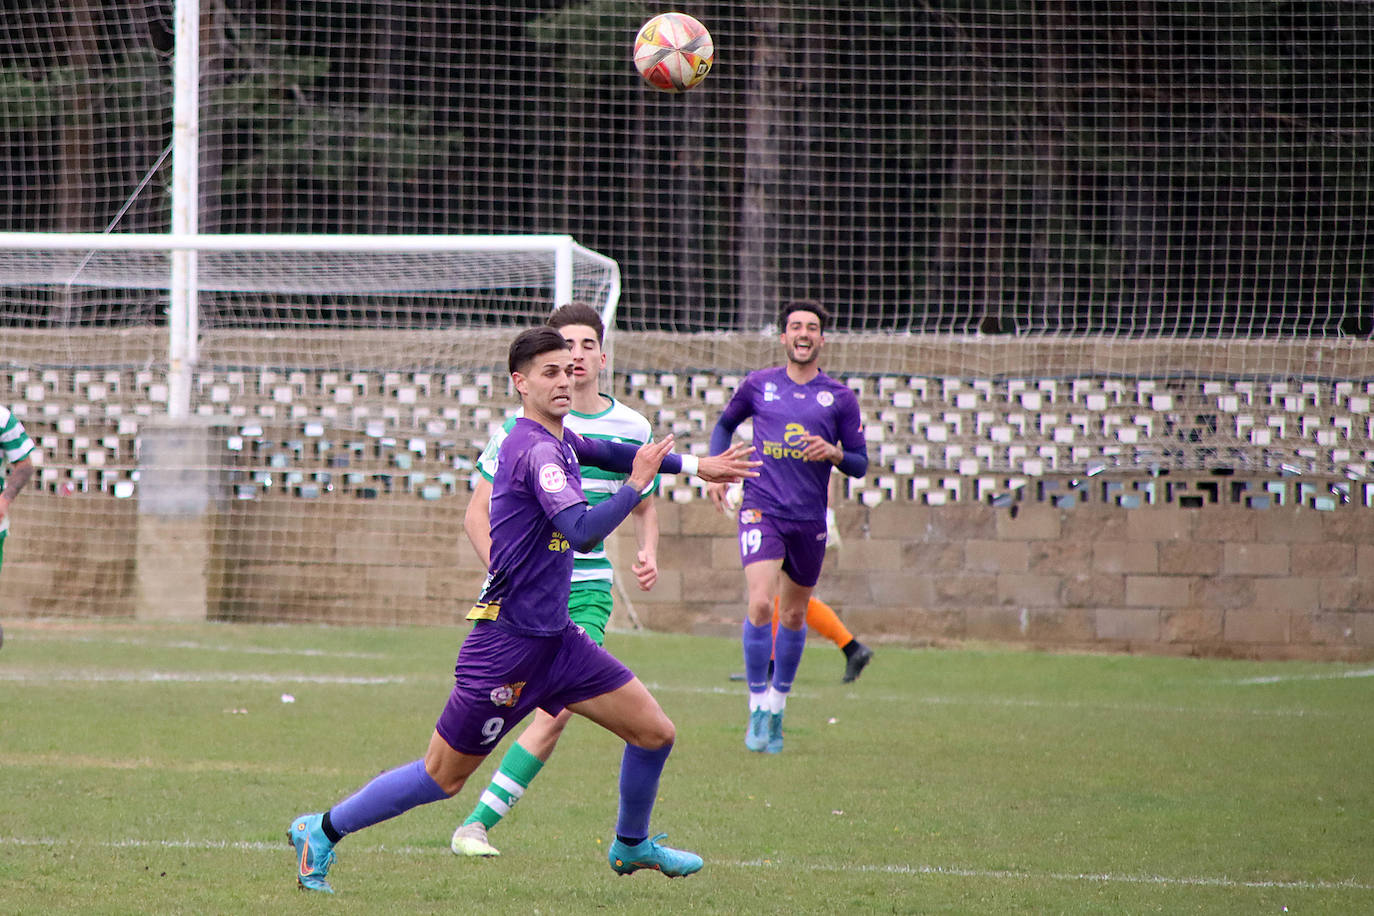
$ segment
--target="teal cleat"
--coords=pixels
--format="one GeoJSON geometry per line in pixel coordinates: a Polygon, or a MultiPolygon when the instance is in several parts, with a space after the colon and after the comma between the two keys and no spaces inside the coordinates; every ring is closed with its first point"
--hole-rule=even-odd
{"type": "Polygon", "coordinates": [[[690,875],[702,869],[703,860],[693,853],[659,845],[657,841],[666,838],[666,834],[659,834],[632,847],[627,846],[617,839],[613,841],[608,852],[608,860],[614,871],[621,875],[627,875],[641,869],[654,869],[671,878],[690,875]]]}
{"type": "Polygon", "coordinates": [[[297,879],[300,889],[333,893],[333,889],[326,880],[327,873],[335,858],[333,845],[321,828],[323,814],[302,814],[295,818],[288,830],[288,839],[295,849],[299,860],[297,879]]]}
{"type": "Polygon", "coordinates": [[[751,711],[745,739],[746,746],[750,751],[760,752],[764,751],[769,739],[769,713],[761,708],[751,711]]]}
{"type": "Polygon", "coordinates": [[[768,718],[768,727],[766,743],[763,749],[768,754],[779,754],[783,749],[783,712],[772,713],[768,718]]]}

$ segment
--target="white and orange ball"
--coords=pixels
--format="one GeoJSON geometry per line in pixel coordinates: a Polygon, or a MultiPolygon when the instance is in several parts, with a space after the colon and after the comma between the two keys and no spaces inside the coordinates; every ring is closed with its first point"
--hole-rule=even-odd
{"type": "Polygon", "coordinates": [[[702,82],[711,69],[715,51],[710,33],[699,21],[688,15],[678,12],[669,12],[655,16],[643,25],[636,36],[634,47],[634,61],[636,68],[649,84],[662,91],[676,93],[690,89],[702,82]]]}

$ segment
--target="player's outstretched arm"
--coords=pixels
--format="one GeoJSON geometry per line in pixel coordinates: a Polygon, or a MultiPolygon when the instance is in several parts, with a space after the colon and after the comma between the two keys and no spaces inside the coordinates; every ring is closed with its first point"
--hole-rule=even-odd
{"type": "Polygon", "coordinates": [[[757,477],[758,473],[755,469],[762,465],[761,461],[752,459],[755,447],[744,443],[736,443],[719,454],[700,458],[696,473],[701,478],[711,484],[717,483],[726,484],[736,482],[745,478],[757,477]]]}

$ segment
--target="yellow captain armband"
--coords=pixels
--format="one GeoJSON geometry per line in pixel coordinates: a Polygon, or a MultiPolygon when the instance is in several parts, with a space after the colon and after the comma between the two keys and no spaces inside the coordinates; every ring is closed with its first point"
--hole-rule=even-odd
{"type": "Polygon", "coordinates": [[[476,603],[466,615],[466,619],[471,620],[496,620],[499,614],[501,607],[500,602],[488,602],[482,601],[476,603]]]}

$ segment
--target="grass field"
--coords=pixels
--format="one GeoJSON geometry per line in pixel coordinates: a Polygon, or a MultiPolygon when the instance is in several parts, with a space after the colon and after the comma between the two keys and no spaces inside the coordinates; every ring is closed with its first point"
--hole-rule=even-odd
{"type": "Polygon", "coordinates": [[[672,882],[649,872],[617,878],[603,858],[613,825],[619,745],[589,722],[577,721],[521,805],[491,836],[504,855],[493,860],[458,860],[447,841],[491,770],[490,760],[456,800],[419,809],[344,840],[331,875],[336,897],[300,895],[284,831],[292,815],[329,806],[381,770],[420,756],[447,691],[461,629],[396,629],[17,622],[6,626],[0,657],[0,913],[1018,913],[1374,913],[1374,668],[1359,666],[883,647],[860,682],[841,685],[842,656],[826,643],[811,644],[789,709],[786,751],[775,758],[744,750],[742,686],[726,679],[740,664],[735,640],[615,633],[607,643],[644,678],[678,726],[679,740],[664,777],[653,826],[707,860],[700,875],[672,882]]]}

